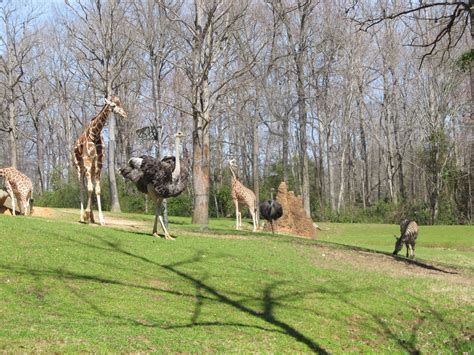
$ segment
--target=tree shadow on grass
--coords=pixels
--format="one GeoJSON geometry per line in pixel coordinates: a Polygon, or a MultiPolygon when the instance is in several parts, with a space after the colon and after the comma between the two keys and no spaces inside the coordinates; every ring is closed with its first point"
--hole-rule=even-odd
{"type": "MultiPolygon", "coordinates": [[[[83,246],[110,252],[118,253],[174,274],[194,287],[195,292],[187,293],[111,279],[97,276],[57,269],[33,269],[25,267],[15,267],[8,265],[0,265],[3,270],[25,275],[54,277],[63,280],[66,284],[66,280],[81,280],[141,289],[168,294],[180,297],[188,297],[195,300],[194,310],[189,323],[166,326],[164,329],[170,329],[189,328],[207,326],[216,326],[225,327],[229,326],[255,328],[263,331],[284,334],[305,345],[309,350],[324,354],[328,353],[320,344],[287,322],[275,316],[275,306],[285,307],[279,302],[313,293],[328,294],[349,305],[355,310],[368,315],[379,327],[374,332],[381,333],[397,342],[401,348],[410,353],[420,353],[416,346],[418,329],[425,322],[422,317],[412,330],[412,335],[408,341],[402,339],[394,333],[380,315],[370,311],[355,303],[348,295],[355,291],[342,283],[330,288],[319,285],[308,291],[302,291],[275,296],[275,290],[283,282],[275,282],[263,287],[261,296],[255,297],[236,292],[219,290],[208,282],[206,275],[199,278],[181,270],[180,267],[202,261],[201,253],[197,252],[193,257],[170,264],[161,264],[143,256],[124,249],[119,241],[113,241],[105,239],[98,235],[89,235],[99,243],[89,243],[79,240],[70,240],[83,246]],[[216,321],[212,322],[200,321],[202,307],[207,302],[224,304],[238,311],[265,322],[270,327],[234,322],[216,321]],[[260,307],[251,307],[244,304],[248,301],[260,301],[260,307]]],[[[103,311],[92,301],[78,291],[67,285],[65,286],[93,310],[104,317],[112,317],[126,324],[133,324],[139,326],[163,328],[162,324],[147,322],[103,311]]]]}
{"type": "MultiPolygon", "coordinates": [[[[89,235],[106,245],[89,245],[89,247],[107,251],[113,251],[141,261],[167,271],[192,284],[196,290],[196,294],[191,294],[154,287],[139,285],[132,283],[105,278],[97,276],[57,269],[33,269],[26,267],[16,267],[0,264],[0,269],[18,274],[37,276],[48,276],[63,280],[79,280],[97,282],[119,286],[130,287],[165,293],[181,297],[186,296],[196,299],[196,306],[190,324],[169,326],[166,329],[200,326],[227,326],[248,327],[285,334],[305,345],[312,351],[323,354],[329,353],[322,346],[286,322],[275,317],[273,313],[274,301],[272,295],[272,289],[275,285],[264,288],[262,299],[262,311],[255,310],[212,286],[207,283],[205,278],[199,278],[180,270],[179,267],[202,261],[200,253],[189,259],[170,264],[160,264],[146,257],[135,254],[122,248],[119,243],[103,239],[98,236],[89,235]],[[230,306],[236,310],[261,320],[277,329],[255,325],[251,325],[234,322],[199,322],[200,311],[204,301],[221,303],[230,306]]],[[[96,312],[105,317],[113,317],[126,322],[130,322],[136,325],[156,327],[161,325],[153,324],[148,324],[132,319],[103,312],[96,304],[70,287],[66,286],[75,296],[80,298],[96,312]]],[[[87,243],[81,241],[80,244],[87,245],[87,243]]],[[[240,294],[241,298],[247,296],[240,294]]]]}

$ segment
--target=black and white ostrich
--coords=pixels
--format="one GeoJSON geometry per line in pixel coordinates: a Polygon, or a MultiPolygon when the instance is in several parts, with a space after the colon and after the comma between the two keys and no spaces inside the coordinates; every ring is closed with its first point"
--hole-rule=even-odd
{"type": "Polygon", "coordinates": [[[158,237],[157,229],[158,219],[163,230],[165,239],[170,240],[175,240],[168,232],[164,224],[162,216],[162,205],[163,199],[177,196],[185,190],[189,175],[189,164],[188,153],[185,148],[183,159],[179,159],[181,139],[184,135],[180,130],[175,136],[175,156],[166,157],[161,160],[146,155],[131,158],[128,163],[129,167],[121,168],[120,172],[123,177],[135,183],[140,192],[148,194],[149,198],[156,203],[155,217],[152,235],[158,237]]]}
{"type": "Polygon", "coordinates": [[[274,233],[273,221],[279,219],[283,214],[283,210],[282,205],[273,197],[274,187],[271,190],[271,199],[261,202],[259,208],[260,212],[260,216],[270,222],[273,235],[274,233]]]}

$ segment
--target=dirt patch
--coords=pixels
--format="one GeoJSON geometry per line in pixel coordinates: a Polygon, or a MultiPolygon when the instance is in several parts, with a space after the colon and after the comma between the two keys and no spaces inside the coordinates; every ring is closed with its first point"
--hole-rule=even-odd
{"type": "Polygon", "coordinates": [[[401,258],[397,258],[383,254],[360,250],[337,248],[333,248],[319,244],[318,246],[310,247],[313,253],[312,261],[319,267],[328,267],[332,269],[346,269],[349,267],[363,271],[374,271],[398,277],[409,276],[427,276],[448,278],[452,280],[458,280],[464,282],[468,282],[474,287],[474,280],[464,269],[456,269],[444,266],[440,266],[435,264],[428,264],[418,261],[412,261],[401,258]]]}
{"type": "Polygon", "coordinates": [[[258,239],[255,237],[236,234],[211,234],[214,233],[210,231],[194,232],[190,231],[186,231],[186,235],[194,236],[211,238],[216,239],[223,239],[244,240],[253,240],[258,239]]]}
{"type": "Polygon", "coordinates": [[[55,215],[55,211],[53,209],[45,207],[33,207],[33,211],[32,215],[36,217],[40,217],[49,218],[54,216],[55,215]]]}

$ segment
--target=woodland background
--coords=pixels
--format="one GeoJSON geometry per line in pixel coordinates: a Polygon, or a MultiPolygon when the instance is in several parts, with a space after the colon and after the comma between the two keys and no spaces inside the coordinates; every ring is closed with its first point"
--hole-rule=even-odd
{"type": "Polygon", "coordinates": [[[373,222],[395,223],[404,218],[414,218],[420,223],[472,223],[474,146],[472,108],[472,1],[426,7],[413,13],[413,3],[401,0],[367,1],[322,0],[252,1],[197,0],[181,1],[153,0],[0,1],[0,166],[16,166],[35,181],[35,204],[62,207],[79,207],[78,175],[72,170],[71,155],[73,144],[91,118],[101,109],[105,95],[118,94],[129,119],[110,119],[103,132],[108,146],[103,182],[104,207],[117,211],[143,211],[147,206],[143,196],[117,174],[116,169],[125,165],[130,157],[146,153],[158,156],[172,154],[174,133],[181,129],[186,135],[185,144],[193,155],[193,175],[187,192],[169,202],[170,214],[192,215],[194,223],[206,224],[209,217],[233,214],[227,158],[237,158],[240,179],[263,199],[269,197],[270,188],[286,180],[290,188],[303,196],[304,206],[316,221],[373,222]],[[152,127],[146,140],[139,137],[145,127],[152,127]]]}

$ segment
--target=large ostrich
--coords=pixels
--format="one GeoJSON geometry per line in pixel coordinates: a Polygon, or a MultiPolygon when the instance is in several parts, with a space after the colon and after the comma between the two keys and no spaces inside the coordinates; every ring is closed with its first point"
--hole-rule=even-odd
{"type": "Polygon", "coordinates": [[[270,222],[273,235],[274,231],[273,221],[279,219],[283,214],[283,210],[282,205],[273,197],[274,187],[271,190],[271,199],[264,201],[260,203],[260,216],[270,222]]]}
{"type": "Polygon", "coordinates": [[[164,224],[161,211],[163,198],[166,198],[178,196],[186,187],[189,174],[189,162],[187,150],[185,148],[183,160],[179,158],[180,154],[180,142],[184,134],[180,131],[175,134],[175,156],[166,157],[161,160],[146,155],[131,158],[128,163],[129,167],[121,168],[120,172],[123,177],[134,182],[140,192],[145,193],[156,203],[155,217],[152,235],[158,237],[157,227],[158,219],[163,230],[165,239],[170,240],[175,240],[168,232],[164,224]]]}

